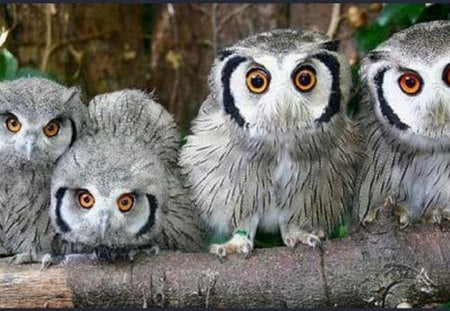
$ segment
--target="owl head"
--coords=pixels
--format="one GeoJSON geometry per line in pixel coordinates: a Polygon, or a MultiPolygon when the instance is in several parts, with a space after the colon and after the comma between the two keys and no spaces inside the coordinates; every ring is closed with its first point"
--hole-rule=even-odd
{"type": "Polygon", "coordinates": [[[220,104],[224,113],[235,126],[253,136],[264,137],[273,133],[295,130],[315,130],[318,125],[326,124],[338,113],[344,111],[351,83],[348,63],[342,55],[337,53],[338,43],[318,33],[289,30],[273,30],[249,37],[222,51],[216,59],[210,77],[210,86],[213,96],[220,104]]]}
{"type": "MultiPolygon", "coordinates": [[[[158,144],[162,143],[161,139],[165,135],[161,122],[172,120],[168,113],[147,95],[141,92],[129,90],[96,96],[89,105],[89,116],[86,129],[71,149],[60,160],[53,174],[52,182],[51,215],[54,227],[67,240],[96,247],[121,248],[130,248],[145,245],[160,231],[159,226],[168,198],[167,162],[158,144]]],[[[172,122],[164,131],[172,131],[172,122]]]]}
{"type": "Polygon", "coordinates": [[[397,33],[365,57],[361,69],[361,74],[364,84],[368,88],[370,100],[376,117],[384,127],[406,144],[419,148],[450,148],[450,21],[436,21],[434,22],[418,24],[397,33]]]}
{"type": "Polygon", "coordinates": [[[73,144],[81,127],[82,120],[87,108],[81,103],[79,90],[75,88],[68,88],[46,79],[40,78],[23,78],[17,80],[0,83],[0,153],[3,159],[10,159],[17,163],[33,163],[41,165],[52,165],[73,144]]]}

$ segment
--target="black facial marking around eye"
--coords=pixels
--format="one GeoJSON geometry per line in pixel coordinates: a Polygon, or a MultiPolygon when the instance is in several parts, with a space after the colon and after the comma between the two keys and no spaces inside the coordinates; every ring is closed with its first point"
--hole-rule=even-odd
{"type": "Polygon", "coordinates": [[[156,197],[150,194],[146,195],[150,208],[150,212],[147,221],[144,225],[139,231],[136,235],[136,236],[140,236],[149,232],[152,228],[154,224],[156,211],[158,207],[158,203],[156,197]]]}
{"type": "Polygon", "coordinates": [[[56,201],[57,199],[55,211],[56,219],[56,223],[60,230],[65,233],[70,231],[71,230],[69,226],[67,224],[62,218],[60,209],[61,209],[62,200],[64,197],[67,188],[59,188],[56,193],[55,195],[56,201]]]}
{"type": "Polygon", "coordinates": [[[442,76],[443,81],[447,84],[446,85],[450,87],[450,64],[447,64],[447,65],[444,70],[443,73],[443,78],[442,76]]]}
{"type": "Polygon", "coordinates": [[[239,125],[237,126],[243,127],[246,123],[244,119],[241,115],[238,108],[235,105],[234,97],[232,96],[230,86],[230,79],[232,74],[237,67],[243,62],[247,60],[245,57],[240,56],[236,56],[228,60],[222,69],[222,73],[221,80],[223,87],[223,105],[226,113],[230,115],[233,120],[239,125]]]}
{"type": "Polygon", "coordinates": [[[326,53],[320,53],[312,56],[324,64],[329,70],[332,76],[332,80],[331,91],[328,104],[324,112],[316,121],[320,123],[321,122],[329,122],[333,115],[339,112],[341,101],[340,76],[340,65],[337,59],[333,55],[326,53]]]}
{"type": "Polygon", "coordinates": [[[339,49],[340,43],[340,41],[338,40],[333,40],[324,43],[320,45],[320,48],[322,48],[329,51],[334,52],[335,52],[339,49]]]}
{"type": "Polygon", "coordinates": [[[226,58],[230,56],[234,53],[232,50],[228,50],[226,49],[224,50],[223,50],[218,53],[218,57],[220,61],[222,61],[226,58]]]}
{"type": "Polygon", "coordinates": [[[409,128],[409,126],[402,122],[389,105],[384,97],[384,93],[382,87],[385,75],[385,74],[390,68],[386,67],[380,71],[375,75],[374,80],[376,87],[376,93],[380,107],[381,112],[388,120],[390,124],[396,127],[401,130],[405,130],[409,128]]]}
{"type": "Polygon", "coordinates": [[[382,51],[371,51],[373,52],[369,52],[367,56],[371,62],[377,62],[387,57],[386,52],[382,51]]]}
{"type": "Polygon", "coordinates": [[[71,147],[75,141],[77,137],[77,132],[74,120],[73,119],[69,119],[71,124],[72,134],[71,141],[69,145],[69,147],[71,147]]]}

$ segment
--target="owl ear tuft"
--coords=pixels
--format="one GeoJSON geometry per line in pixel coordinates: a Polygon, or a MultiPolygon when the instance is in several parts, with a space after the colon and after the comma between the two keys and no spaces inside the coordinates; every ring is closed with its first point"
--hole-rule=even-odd
{"type": "Polygon", "coordinates": [[[220,61],[222,61],[226,58],[230,56],[234,53],[234,51],[230,49],[226,49],[219,51],[218,56],[218,57],[220,61]]]}
{"type": "Polygon", "coordinates": [[[370,61],[371,62],[376,62],[381,60],[387,58],[387,52],[383,51],[370,51],[366,56],[370,61]]]}
{"type": "Polygon", "coordinates": [[[67,103],[72,100],[75,99],[79,101],[81,101],[81,90],[76,87],[70,87],[64,93],[63,103],[67,103]]]}
{"type": "Polygon", "coordinates": [[[333,52],[337,52],[340,46],[340,40],[331,40],[326,42],[325,41],[322,45],[321,43],[321,48],[322,48],[329,51],[333,52]]]}

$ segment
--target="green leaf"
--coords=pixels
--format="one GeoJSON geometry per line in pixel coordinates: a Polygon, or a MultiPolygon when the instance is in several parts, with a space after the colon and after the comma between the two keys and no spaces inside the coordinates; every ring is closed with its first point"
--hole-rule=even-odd
{"type": "Polygon", "coordinates": [[[187,143],[187,141],[188,131],[186,130],[182,130],[179,134],[180,138],[180,142],[181,146],[182,146],[187,143]]]}
{"type": "Polygon", "coordinates": [[[383,8],[378,17],[376,21],[379,26],[392,27],[403,28],[411,25],[417,22],[418,19],[421,14],[426,8],[425,4],[386,4],[383,8]]]}
{"type": "Polygon", "coordinates": [[[2,49],[0,52],[0,79],[6,79],[11,80],[15,78],[18,67],[18,62],[14,55],[10,53],[7,49],[2,49]]]}
{"type": "Polygon", "coordinates": [[[450,5],[448,4],[434,4],[425,8],[418,18],[417,22],[427,22],[437,20],[450,20],[450,5]]]}
{"type": "Polygon", "coordinates": [[[450,308],[450,302],[447,302],[442,304],[441,303],[440,308],[450,308]]]}
{"type": "Polygon", "coordinates": [[[365,54],[370,51],[376,47],[385,40],[389,38],[390,34],[390,30],[386,27],[381,26],[377,24],[372,24],[372,25],[360,28],[356,32],[354,37],[355,39],[360,53],[365,54]]]}

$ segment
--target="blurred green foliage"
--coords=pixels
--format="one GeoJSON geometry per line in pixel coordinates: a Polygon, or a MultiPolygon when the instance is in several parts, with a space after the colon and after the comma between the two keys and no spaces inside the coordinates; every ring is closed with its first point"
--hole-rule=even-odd
{"type": "Polygon", "coordinates": [[[49,73],[43,72],[39,70],[34,68],[28,67],[19,68],[17,58],[9,51],[5,48],[0,49],[0,80],[12,80],[24,77],[36,76],[43,77],[53,80],[57,80],[55,76],[49,73]]]}
{"type": "Polygon", "coordinates": [[[433,4],[427,7],[424,3],[406,4],[395,4],[394,3],[385,5],[378,16],[373,23],[360,28],[355,32],[354,36],[359,52],[363,55],[375,48],[381,43],[390,37],[393,33],[417,23],[441,19],[450,19],[450,5],[446,4],[433,4]]]}

